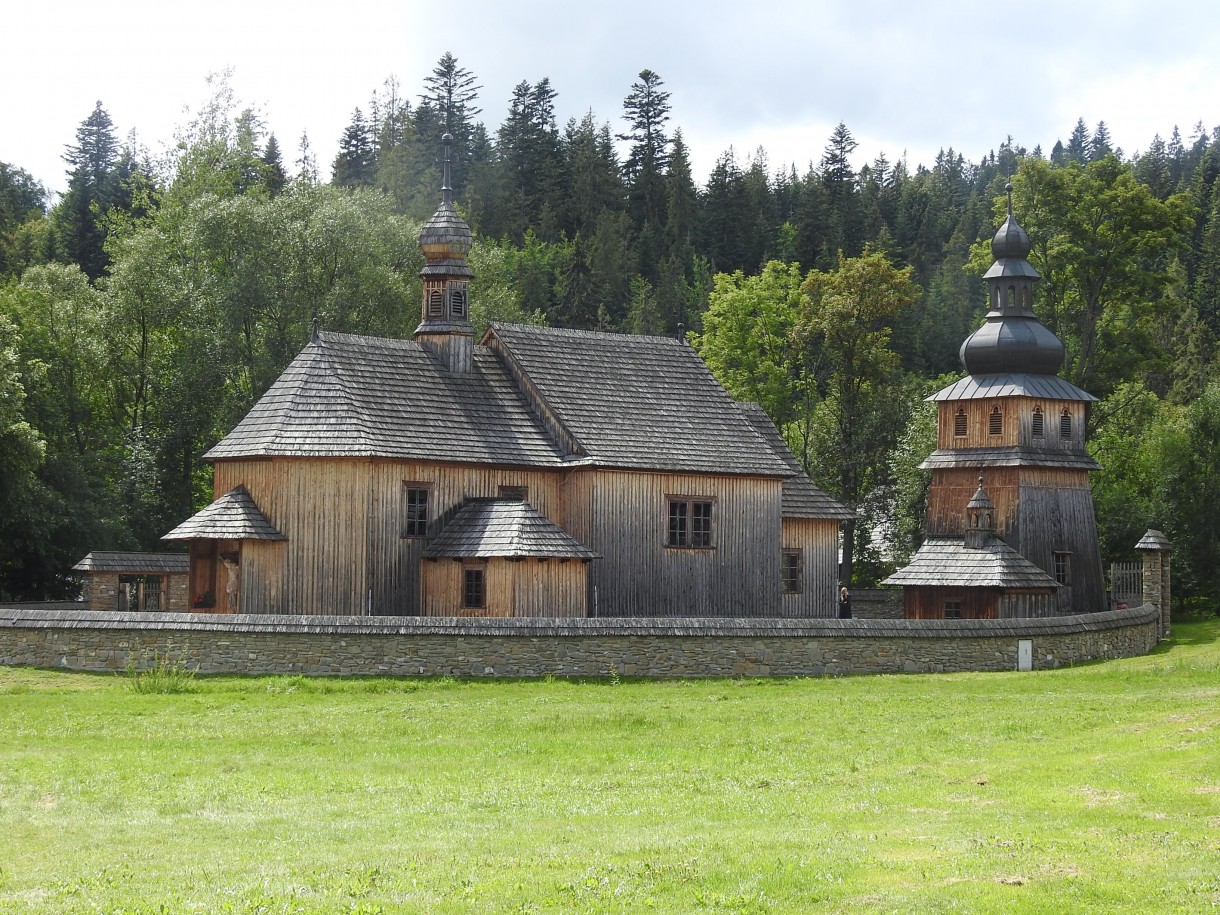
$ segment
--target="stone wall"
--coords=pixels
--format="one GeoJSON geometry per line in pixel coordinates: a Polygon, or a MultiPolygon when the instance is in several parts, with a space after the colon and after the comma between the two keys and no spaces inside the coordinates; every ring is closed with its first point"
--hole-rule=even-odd
{"type": "Polygon", "coordinates": [[[818,676],[873,673],[1016,670],[1019,641],[1031,640],[1034,669],[1144,654],[1158,643],[1159,613],[1147,606],[1120,611],[1040,620],[959,620],[623,619],[440,619],[92,612],[77,610],[0,609],[0,664],[93,671],[122,670],[131,661],[146,667],[157,657],[178,660],[201,673],[495,677],[577,676],[584,677],[818,676]]]}

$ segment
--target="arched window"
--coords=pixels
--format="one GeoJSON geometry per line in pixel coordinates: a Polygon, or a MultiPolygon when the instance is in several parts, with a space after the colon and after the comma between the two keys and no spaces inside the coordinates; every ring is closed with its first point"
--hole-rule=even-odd
{"type": "Polygon", "coordinates": [[[1072,417],[1068,409],[1065,408],[1062,412],[1060,419],[1060,438],[1065,441],[1072,439],[1072,417]]]}
{"type": "Polygon", "coordinates": [[[1002,413],[999,407],[995,406],[989,415],[988,434],[997,436],[1002,434],[1003,424],[1003,420],[1002,413]]]}
{"type": "Polygon", "coordinates": [[[428,313],[429,317],[443,317],[443,292],[439,287],[435,287],[429,290],[428,297],[428,313]]]}
{"type": "Polygon", "coordinates": [[[463,317],[466,312],[466,289],[463,287],[459,287],[452,290],[451,295],[451,308],[452,314],[456,317],[463,317]]]}
{"type": "Polygon", "coordinates": [[[1008,286],[1007,305],[1010,307],[1015,307],[1016,303],[1016,287],[1012,285],[1008,286]]]}
{"type": "Polygon", "coordinates": [[[1043,413],[1040,407],[1035,407],[1032,416],[1032,436],[1036,438],[1042,438],[1044,435],[1044,420],[1043,413]]]}
{"type": "Polygon", "coordinates": [[[954,418],[954,437],[965,437],[967,434],[967,416],[964,409],[959,408],[954,418]]]}

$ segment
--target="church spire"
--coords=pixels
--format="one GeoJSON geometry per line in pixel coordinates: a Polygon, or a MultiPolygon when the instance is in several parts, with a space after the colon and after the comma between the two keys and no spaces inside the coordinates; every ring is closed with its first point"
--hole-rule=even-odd
{"type": "Polygon", "coordinates": [[[435,213],[424,225],[420,233],[419,246],[427,261],[420,274],[423,281],[421,321],[415,332],[415,338],[453,373],[471,372],[474,328],[469,319],[469,281],[474,275],[466,259],[472,245],[472,230],[454,207],[452,199],[451,150],[453,135],[446,133],[443,138],[445,152],[443,166],[442,199],[435,213]]]}

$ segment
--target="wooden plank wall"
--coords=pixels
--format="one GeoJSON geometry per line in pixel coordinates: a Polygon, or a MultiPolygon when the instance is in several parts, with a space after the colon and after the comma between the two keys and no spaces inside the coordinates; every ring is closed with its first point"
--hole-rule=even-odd
{"type": "Polygon", "coordinates": [[[422,565],[423,614],[430,616],[525,616],[529,617],[584,616],[587,591],[587,565],[581,561],[529,560],[514,562],[495,558],[484,564],[487,593],[486,608],[481,610],[461,609],[463,575],[463,563],[448,558],[435,561],[425,560],[422,565]]]}
{"type": "Polygon", "coordinates": [[[904,589],[904,614],[907,619],[944,619],[944,606],[946,601],[952,600],[961,602],[961,619],[994,619],[997,615],[999,590],[987,588],[935,587],[909,586],[904,589]]]}
{"type": "Polygon", "coordinates": [[[1059,451],[1079,451],[1083,449],[1087,404],[1079,401],[1046,400],[1026,397],[1007,397],[976,400],[939,402],[937,447],[941,449],[1006,447],[1019,444],[1059,451]],[[1072,436],[1068,441],[1060,438],[1060,416],[1065,408],[1072,417],[1072,436]],[[1002,430],[1000,435],[989,435],[989,417],[996,406],[1001,410],[1002,430]],[[1042,437],[1034,438],[1032,426],[1035,407],[1040,407],[1043,413],[1044,431],[1042,437]],[[967,436],[955,436],[955,416],[960,408],[967,415],[967,436]]]}
{"type": "Polygon", "coordinates": [[[833,520],[785,518],[782,523],[781,550],[798,549],[802,551],[804,586],[802,594],[781,594],[781,610],[784,617],[800,618],[821,617],[834,618],[838,611],[839,522],[833,520]]]}
{"type": "Polygon", "coordinates": [[[432,525],[469,498],[497,496],[501,486],[527,486],[530,503],[563,527],[563,509],[559,473],[473,465],[453,465],[361,459],[284,459],[218,462],[215,469],[216,493],[223,493],[243,483],[269,520],[289,538],[280,544],[247,542],[243,552],[243,601],[250,612],[358,615],[373,614],[416,614],[420,612],[420,562],[425,540],[405,537],[405,482],[427,484],[432,525]]]}
{"type": "Polygon", "coordinates": [[[589,614],[604,616],[741,616],[779,607],[781,536],[781,481],[777,479],[683,475],[597,470],[573,479],[568,530],[606,558],[595,562],[589,573],[593,595],[589,614]],[[668,495],[713,500],[713,549],[666,548],[668,495]]]}

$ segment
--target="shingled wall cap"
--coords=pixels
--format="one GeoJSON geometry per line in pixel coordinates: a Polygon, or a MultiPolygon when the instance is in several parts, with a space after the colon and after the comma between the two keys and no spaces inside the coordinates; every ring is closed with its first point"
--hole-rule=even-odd
{"type": "Polygon", "coordinates": [[[1149,529],[1135,546],[1136,550],[1167,551],[1172,549],[1171,544],[1166,535],[1157,530],[1149,529]]]}
{"type": "Polygon", "coordinates": [[[161,540],[286,540],[285,535],[275,528],[262,512],[244,486],[239,486],[225,494],[162,537],[161,540]]]}

